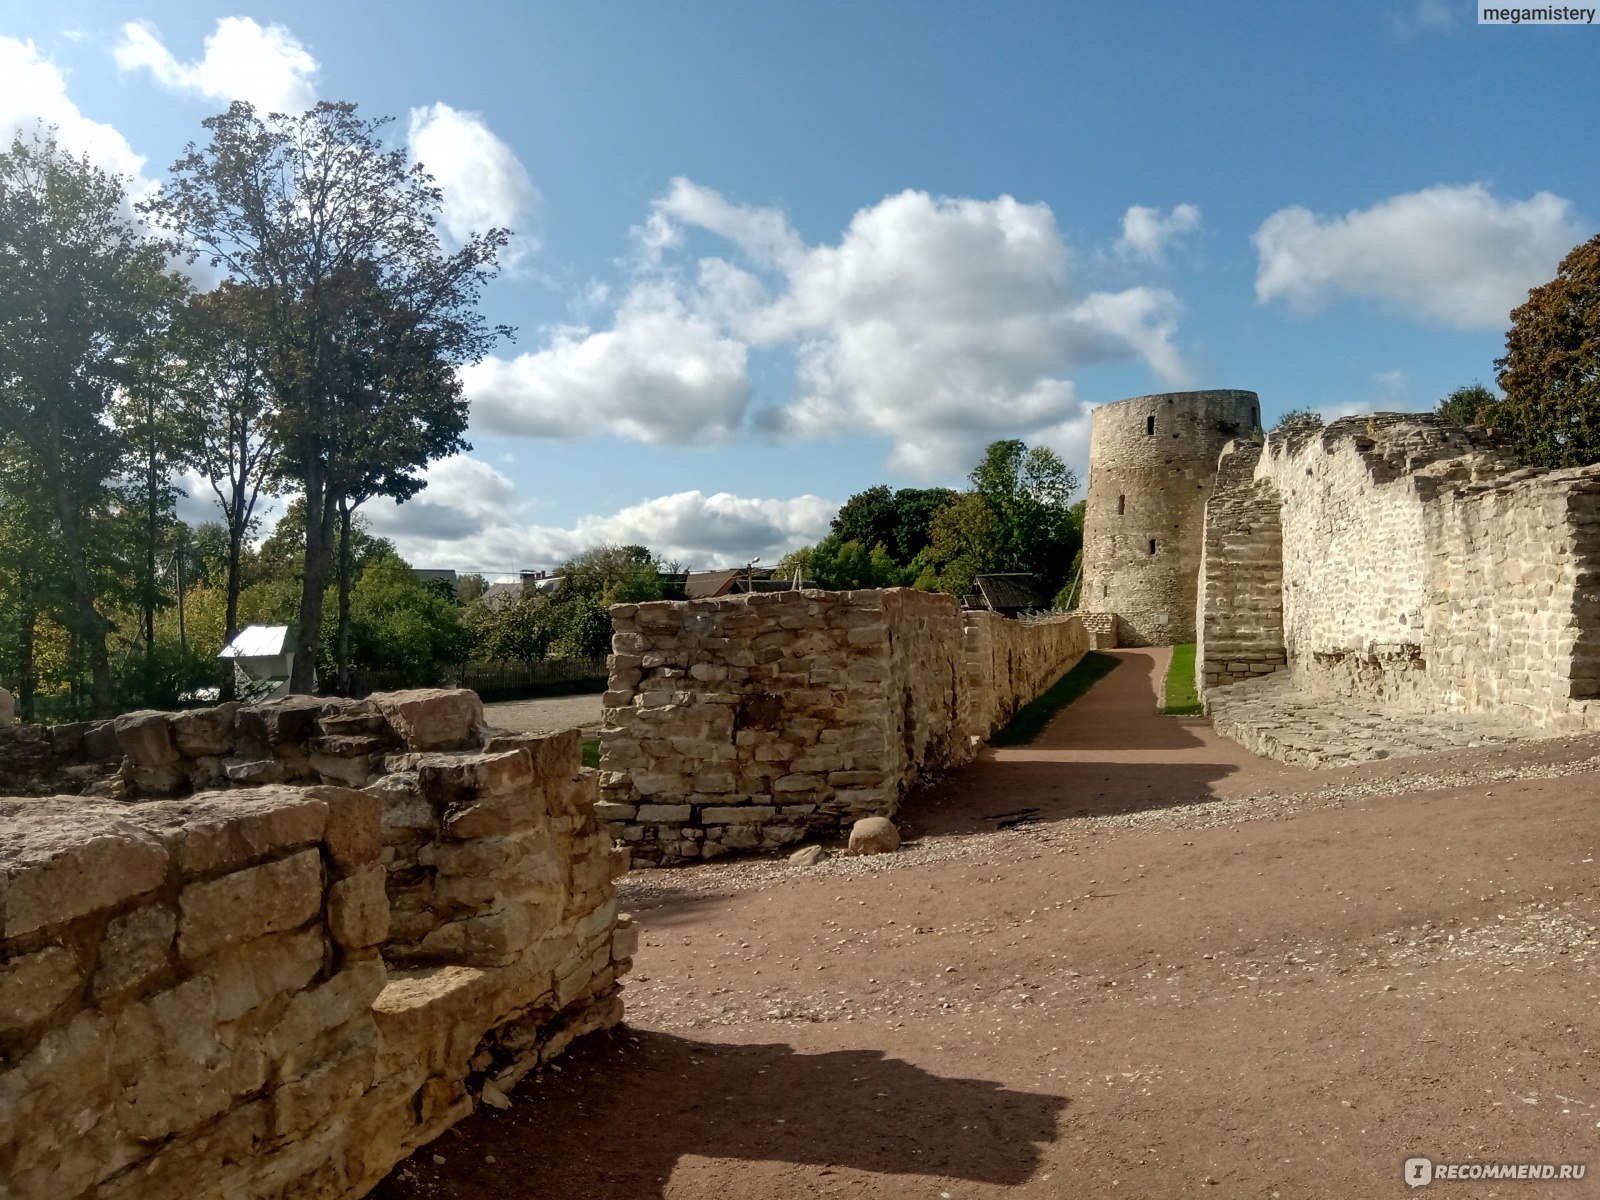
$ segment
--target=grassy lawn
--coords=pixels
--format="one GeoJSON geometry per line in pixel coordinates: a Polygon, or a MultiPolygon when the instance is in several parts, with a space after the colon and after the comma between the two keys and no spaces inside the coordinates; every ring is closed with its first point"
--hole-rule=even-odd
{"type": "Polygon", "coordinates": [[[582,745],[582,764],[586,767],[598,768],[600,763],[600,743],[598,739],[590,739],[584,741],[582,745]]]}
{"type": "Polygon", "coordinates": [[[1174,646],[1165,682],[1164,703],[1160,711],[1164,715],[1200,715],[1204,710],[1195,686],[1195,643],[1174,646]]]}
{"type": "Polygon", "coordinates": [[[992,746],[1013,746],[1025,744],[1033,740],[1059,711],[1089,690],[1092,685],[1120,664],[1121,659],[1090,650],[1077,664],[1046,691],[1019,710],[1008,724],[996,732],[990,740],[992,746]]]}

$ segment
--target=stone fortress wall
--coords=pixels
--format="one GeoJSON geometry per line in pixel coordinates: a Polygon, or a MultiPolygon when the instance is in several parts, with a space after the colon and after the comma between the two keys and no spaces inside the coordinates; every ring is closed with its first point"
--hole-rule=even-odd
{"type": "Polygon", "coordinates": [[[0,1192],[17,1200],[173,1200],[207,1196],[312,1198],[362,1195],[414,1147],[433,1139],[480,1103],[504,1105],[504,1091],[583,1032],[615,1024],[622,1014],[617,979],[629,967],[638,932],[617,910],[612,879],[628,865],[594,815],[596,774],[584,771],[576,733],[541,739],[485,729],[476,695],[452,691],[389,694],[358,702],[302,698],[261,706],[226,705],[180,714],[138,713],[53,735],[27,726],[0,735],[28,749],[34,767],[90,778],[91,795],[0,799],[0,1192]]]}
{"type": "Polygon", "coordinates": [[[1261,450],[1229,447],[1240,463],[1258,455],[1250,475],[1224,468],[1211,506],[1199,621],[1208,639],[1196,661],[1199,678],[1214,685],[1234,676],[1227,663],[1270,660],[1281,644],[1295,687],[1314,696],[1352,697],[1382,706],[1419,712],[1497,714],[1552,733],[1600,728],[1600,467],[1555,471],[1520,467],[1480,432],[1449,425],[1428,414],[1379,414],[1341,419],[1319,430],[1272,433],[1261,450]],[[1271,620],[1271,509],[1281,522],[1281,619],[1271,620]],[[1209,553],[1232,538],[1250,547],[1259,569],[1242,574],[1239,553],[1209,553]],[[1240,539],[1241,513],[1254,532],[1240,539]]]}
{"type": "Polygon", "coordinates": [[[1087,635],[1075,615],[1019,623],[987,613],[963,613],[954,597],[891,589],[850,592],[791,591],[682,602],[665,601],[613,607],[614,649],[602,731],[602,815],[640,863],[658,864],[717,857],[730,851],[782,847],[809,837],[833,837],[861,816],[890,816],[912,785],[971,756],[977,743],[1077,662],[1087,650],[1087,635]]]}
{"type": "Polygon", "coordinates": [[[1098,407],[1092,411],[1090,456],[1084,536],[1082,609],[1087,613],[1115,615],[1115,641],[1127,646],[1179,644],[1195,640],[1196,587],[1203,536],[1205,506],[1211,494],[1219,453],[1230,440],[1247,437],[1260,423],[1259,399],[1253,391],[1215,390],[1141,396],[1098,407]]]}
{"type": "Polygon", "coordinates": [[[1287,665],[1283,634],[1282,530],[1277,489],[1270,481],[1253,478],[1262,447],[1250,442],[1231,442],[1220,453],[1214,490],[1205,507],[1196,617],[1196,675],[1199,690],[1270,674],[1287,665]]]}

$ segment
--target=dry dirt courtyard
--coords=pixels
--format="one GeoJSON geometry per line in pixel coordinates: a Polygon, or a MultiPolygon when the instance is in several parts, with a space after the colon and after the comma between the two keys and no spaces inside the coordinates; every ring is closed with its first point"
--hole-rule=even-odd
{"type": "Polygon", "coordinates": [[[909,844],[893,857],[831,860],[807,869],[768,859],[629,874],[619,888],[645,933],[626,992],[627,1026],[586,1039],[516,1090],[509,1111],[481,1110],[398,1168],[374,1194],[384,1200],[786,1200],[790,1198],[1167,1197],[1600,1197],[1600,737],[1560,739],[1313,772],[1259,759],[1213,734],[1207,721],[1153,715],[1166,651],[1119,651],[1122,663],[1026,747],[991,751],[908,802],[898,818],[909,844]],[[1412,1193],[1401,1180],[1406,1158],[1588,1164],[1581,1182],[1444,1182],[1412,1193]]]}

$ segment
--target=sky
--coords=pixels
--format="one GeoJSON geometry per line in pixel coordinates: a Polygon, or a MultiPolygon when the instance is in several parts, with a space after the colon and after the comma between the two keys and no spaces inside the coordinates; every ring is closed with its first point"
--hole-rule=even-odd
{"type": "MultiPolygon", "coordinates": [[[[152,189],[211,114],[240,98],[268,111],[298,111],[320,99],[353,101],[430,170],[443,190],[442,237],[505,226],[516,234],[483,311],[518,333],[464,373],[473,450],[429,467],[427,488],[408,503],[369,502],[369,519],[415,565],[499,573],[549,566],[596,542],[638,542],[695,569],[765,561],[820,538],[841,501],[870,486],[959,486],[990,440],[1013,437],[1054,448],[1083,478],[1092,406],[1139,394],[1195,388],[1248,388],[1261,394],[1264,420],[1307,406],[1328,415],[1427,409],[1456,386],[1492,381],[1511,312],[1600,221],[1600,26],[1478,25],[1475,0],[1347,0],[1341,3],[835,2],[336,3],[0,2],[0,137],[53,122],[64,144],[152,189]]],[[[207,489],[191,480],[184,514],[204,520],[207,489]]]]}

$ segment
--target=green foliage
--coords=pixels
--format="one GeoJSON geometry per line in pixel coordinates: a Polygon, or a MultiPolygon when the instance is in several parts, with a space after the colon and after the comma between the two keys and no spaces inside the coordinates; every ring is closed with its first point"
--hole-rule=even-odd
{"type": "Polygon", "coordinates": [[[1190,643],[1174,646],[1165,678],[1161,711],[1163,715],[1183,716],[1200,714],[1205,709],[1196,690],[1195,667],[1196,644],[1190,643]]]}
{"type": "Polygon", "coordinates": [[[467,610],[466,623],[473,650],[472,658],[492,662],[520,662],[529,666],[546,658],[556,638],[559,615],[554,604],[549,598],[531,590],[493,604],[481,603],[473,605],[467,610]]]}
{"type": "Polygon", "coordinates": [[[1495,424],[1496,418],[1495,410],[1500,400],[1491,390],[1477,382],[1456,389],[1438,401],[1435,410],[1438,416],[1447,421],[1462,426],[1495,424]]]}
{"type": "Polygon", "coordinates": [[[956,492],[946,488],[892,490],[885,485],[878,485],[851,496],[833,520],[830,531],[840,545],[854,540],[866,547],[882,546],[895,563],[909,563],[930,543],[932,521],[935,514],[956,498],[956,492]]]}
{"type": "Polygon", "coordinates": [[[1527,302],[1513,311],[1505,356],[1495,361],[1505,400],[1494,408],[1494,429],[1508,439],[1514,451],[1528,464],[1567,468],[1600,462],[1600,234],[1574,248],[1561,263],[1555,279],[1530,291],[1527,302]]]}
{"type": "Polygon", "coordinates": [[[1326,422],[1321,414],[1310,408],[1295,408],[1284,412],[1273,426],[1273,430],[1298,431],[1308,431],[1323,428],[1326,422]]]}
{"type": "Polygon", "coordinates": [[[365,669],[407,672],[409,685],[425,685],[439,682],[442,667],[463,660],[468,644],[459,608],[427,583],[417,580],[409,566],[399,557],[383,557],[367,563],[351,591],[351,662],[365,669]]]}
{"type": "Polygon", "coordinates": [[[870,551],[859,540],[840,541],[835,534],[831,534],[810,551],[810,576],[822,587],[837,590],[895,587],[905,584],[906,572],[892,558],[883,543],[877,543],[870,551]]]}
{"type": "Polygon", "coordinates": [[[565,589],[602,607],[618,603],[638,603],[662,598],[662,585],[658,574],[665,568],[659,559],[645,546],[606,543],[589,548],[556,569],[555,574],[565,579],[565,589]]]}

